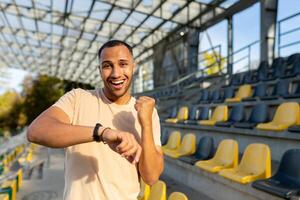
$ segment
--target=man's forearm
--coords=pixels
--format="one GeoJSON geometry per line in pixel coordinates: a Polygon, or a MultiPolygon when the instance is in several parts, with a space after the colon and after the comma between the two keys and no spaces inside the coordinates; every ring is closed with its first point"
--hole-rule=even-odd
{"type": "Polygon", "coordinates": [[[27,136],[28,140],[31,142],[50,147],[55,148],[63,148],[74,145],[93,141],[92,132],[94,127],[82,126],[77,126],[64,123],[58,121],[54,119],[46,119],[48,120],[43,119],[39,120],[32,123],[28,129],[27,136]]]}
{"type": "Polygon", "coordinates": [[[148,126],[146,127],[142,127],[142,138],[141,140],[142,152],[139,163],[139,170],[142,177],[145,182],[151,185],[158,180],[159,177],[163,170],[163,158],[162,153],[158,151],[153,139],[152,126],[148,126]]]}

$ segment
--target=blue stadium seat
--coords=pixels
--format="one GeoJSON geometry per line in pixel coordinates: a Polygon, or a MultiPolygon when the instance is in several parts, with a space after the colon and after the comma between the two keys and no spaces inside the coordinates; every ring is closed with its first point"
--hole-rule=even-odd
{"type": "Polygon", "coordinates": [[[209,116],[209,108],[208,106],[204,106],[204,107],[197,108],[197,110],[196,119],[194,120],[192,119],[184,121],[185,124],[195,125],[199,124],[196,122],[199,120],[207,120],[209,116]]]}
{"type": "Polygon", "coordinates": [[[211,92],[211,102],[213,103],[217,103],[222,101],[220,89],[215,89],[215,90],[211,92]]]}
{"type": "Polygon", "coordinates": [[[281,57],[275,59],[274,60],[271,66],[272,72],[268,78],[266,79],[268,80],[272,80],[283,77],[285,76],[285,72],[286,66],[285,59],[281,57]]]}
{"type": "Polygon", "coordinates": [[[289,83],[288,81],[284,79],[281,79],[278,81],[277,82],[273,88],[272,93],[270,95],[263,97],[260,98],[263,100],[273,100],[278,98],[281,97],[288,95],[289,83]]]}
{"type": "Polygon", "coordinates": [[[194,165],[197,161],[202,160],[207,160],[211,158],[214,154],[214,143],[213,138],[208,136],[204,136],[199,140],[195,154],[191,156],[183,156],[178,159],[189,164],[194,165]]]}
{"type": "Polygon", "coordinates": [[[237,122],[232,125],[237,128],[242,128],[251,129],[255,128],[257,124],[266,122],[268,119],[268,106],[264,103],[260,103],[256,105],[252,108],[252,109],[248,119],[244,121],[240,122],[237,122]]]}
{"type": "Polygon", "coordinates": [[[292,149],[285,152],[281,160],[279,168],[276,174],[271,177],[271,178],[264,180],[260,180],[253,182],[252,186],[257,189],[267,192],[280,197],[283,198],[288,199],[299,192],[300,192],[300,161],[299,163],[300,157],[300,149],[292,149]]]}
{"type": "Polygon", "coordinates": [[[234,88],[232,87],[228,87],[224,89],[224,94],[223,99],[232,98],[234,95],[234,88]]]}
{"type": "Polygon", "coordinates": [[[256,75],[254,77],[253,82],[266,81],[268,77],[268,74],[269,66],[267,61],[262,61],[259,66],[256,72],[256,75]]]}
{"type": "Polygon", "coordinates": [[[197,103],[207,103],[209,98],[209,91],[207,89],[203,89],[200,93],[200,98],[199,98],[197,103]]]}
{"type": "Polygon", "coordinates": [[[179,121],[179,123],[188,124],[195,124],[197,123],[198,115],[198,107],[196,106],[190,106],[189,109],[188,119],[183,121],[179,121]]]}
{"type": "Polygon", "coordinates": [[[215,124],[216,126],[225,127],[229,127],[233,124],[237,122],[239,122],[243,120],[244,116],[244,106],[241,104],[237,104],[233,106],[232,106],[229,116],[228,120],[223,122],[218,122],[215,124]]]}
{"type": "Polygon", "coordinates": [[[284,96],[283,97],[287,99],[292,98],[300,98],[300,82],[297,82],[295,89],[292,93],[284,96]]]}
{"type": "Polygon", "coordinates": [[[256,101],[258,97],[259,98],[267,96],[267,87],[266,83],[262,82],[260,83],[259,83],[255,86],[254,91],[252,97],[250,97],[242,99],[242,101],[256,101]]]}
{"type": "Polygon", "coordinates": [[[253,83],[253,71],[247,71],[244,75],[242,80],[242,84],[249,84],[253,83]]]}
{"type": "Polygon", "coordinates": [[[288,57],[286,64],[287,67],[284,78],[289,78],[294,77],[300,74],[300,54],[298,53],[296,54],[294,54],[288,57]]]}

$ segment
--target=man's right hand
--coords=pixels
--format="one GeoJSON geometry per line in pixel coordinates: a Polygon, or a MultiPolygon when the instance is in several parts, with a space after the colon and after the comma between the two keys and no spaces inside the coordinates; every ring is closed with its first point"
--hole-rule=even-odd
{"type": "Polygon", "coordinates": [[[112,149],[119,154],[124,157],[133,164],[138,163],[141,153],[142,149],[140,145],[137,141],[133,134],[126,132],[110,129],[106,129],[102,134],[103,141],[107,143],[110,147],[112,149]]]}

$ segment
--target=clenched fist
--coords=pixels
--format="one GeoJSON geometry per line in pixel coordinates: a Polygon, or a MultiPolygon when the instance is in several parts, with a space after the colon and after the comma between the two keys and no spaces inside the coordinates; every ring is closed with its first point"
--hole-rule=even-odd
{"type": "Polygon", "coordinates": [[[154,108],[155,104],[155,100],[153,98],[145,96],[140,96],[136,101],[135,108],[137,112],[139,122],[142,128],[148,127],[152,127],[152,115],[154,108]]]}

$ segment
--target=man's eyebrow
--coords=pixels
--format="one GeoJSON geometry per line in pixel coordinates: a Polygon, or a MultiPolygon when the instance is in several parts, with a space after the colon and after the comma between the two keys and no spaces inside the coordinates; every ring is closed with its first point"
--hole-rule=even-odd
{"type": "Polygon", "coordinates": [[[111,64],[109,63],[113,63],[112,62],[108,60],[103,60],[105,61],[102,61],[101,65],[102,63],[102,65],[106,63],[111,64]]]}
{"type": "Polygon", "coordinates": [[[129,62],[129,60],[125,59],[121,59],[118,61],[122,61],[129,62]]]}

